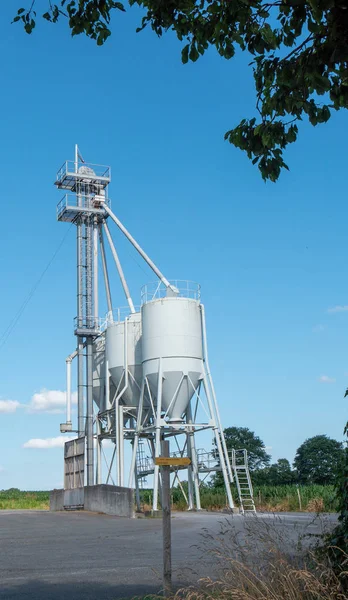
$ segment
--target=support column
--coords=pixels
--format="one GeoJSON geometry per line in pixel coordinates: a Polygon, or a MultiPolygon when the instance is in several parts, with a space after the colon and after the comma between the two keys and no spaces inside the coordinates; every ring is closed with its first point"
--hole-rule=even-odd
{"type": "Polygon", "coordinates": [[[131,465],[129,474],[128,487],[132,487],[133,480],[133,476],[136,472],[136,458],[138,446],[139,439],[139,435],[141,428],[141,424],[143,411],[143,407],[145,388],[145,379],[143,379],[140,396],[138,409],[137,414],[137,420],[133,444],[132,453],[131,465]]]}
{"type": "Polygon", "coordinates": [[[84,347],[83,338],[79,335],[77,339],[78,341],[77,370],[77,378],[78,400],[78,436],[81,437],[85,435],[85,422],[84,399],[84,347]]]}
{"type": "Polygon", "coordinates": [[[119,405],[118,425],[119,427],[119,446],[118,450],[119,458],[119,484],[122,488],[124,485],[124,417],[123,406],[119,405]]]}
{"type": "Polygon", "coordinates": [[[98,286],[98,222],[95,216],[93,224],[93,303],[94,307],[95,327],[99,326],[98,325],[99,309],[98,286]]]}
{"type": "Polygon", "coordinates": [[[102,440],[99,436],[100,432],[100,426],[98,423],[98,428],[97,449],[97,455],[96,476],[96,483],[101,485],[102,481],[102,440]]]}
{"type": "Polygon", "coordinates": [[[93,341],[92,337],[88,337],[87,340],[87,407],[86,423],[87,443],[87,486],[94,485],[94,451],[93,428],[93,382],[92,359],[93,341]]]}
{"type": "MultiPolygon", "coordinates": [[[[77,360],[77,381],[78,403],[78,436],[81,437],[85,434],[85,422],[84,417],[85,413],[84,408],[84,367],[83,344],[83,337],[78,336],[77,341],[77,347],[78,351],[77,360]]],[[[80,218],[77,224],[77,327],[80,327],[83,316],[83,262],[82,253],[83,249],[82,228],[82,223],[80,218]]],[[[80,207],[82,201],[80,193],[77,196],[77,202],[80,207]]]]}
{"type": "MultiPolygon", "coordinates": [[[[154,458],[160,457],[161,447],[161,439],[160,435],[161,431],[161,420],[162,388],[162,360],[160,357],[159,361],[158,376],[157,399],[156,429],[155,434],[155,451],[154,458]]],[[[158,500],[159,478],[159,466],[155,464],[154,471],[153,498],[153,511],[158,511],[158,500]]]]}
{"type": "Polygon", "coordinates": [[[211,419],[213,423],[213,427],[212,427],[219,456],[219,460],[223,476],[227,498],[229,507],[232,509],[234,508],[234,504],[232,496],[229,478],[228,470],[225,462],[225,458],[222,446],[221,441],[219,430],[215,419],[212,401],[209,388],[205,379],[203,379],[203,383],[207,399],[210,415],[211,419]]]}
{"type": "MultiPolygon", "coordinates": [[[[201,511],[200,489],[199,480],[198,465],[194,433],[193,427],[189,429],[188,436],[188,447],[191,460],[191,464],[188,470],[192,473],[191,477],[193,477],[195,494],[196,504],[196,509],[201,511]]],[[[191,400],[187,409],[186,419],[188,423],[192,423],[192,415],[191,400]]]]}

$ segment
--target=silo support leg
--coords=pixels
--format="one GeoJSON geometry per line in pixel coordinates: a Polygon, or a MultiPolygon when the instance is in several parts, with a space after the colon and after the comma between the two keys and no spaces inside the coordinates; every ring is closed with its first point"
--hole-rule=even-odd
{"type": "Polygon", "coordinates": [[[87,434],[87,486],[91,486],[94,485],[94,448],[93,425],[93,377],[92,354],[92,346],[93,342],[90,336],[87,340],[87,406],[87,428],[86,426],[87,434]]]}
{"type": "Polygon", "coordinates": [[[137,511],[140,512],[141,510],[140,492],[139,489],[139,481],[137,469],[137,466],[135,465],[134,475],[135,479],[135,491],[136,501],[137,511]]]}
{"type": "MultiPolygon", "coordinates": [[[[193,474],[192,463],[188,468],[188,510],[193,510],[194,508],[194,501],[193,480],[193,474]]],[[[190,433],[187,433],[187,439],[188,457],[192,460],[190,449],[190,433]]]]}
{"type": "Polygon", "coordinates": [[[141,428],[141,424],[143,411],[143,407],[145,387],[145,380],[143,380],[142,384],[140,397],[138,410],[137,415],[137,421],[135,434],[134,438],[131,465],[129,474],[128,487],[132,488],[133,477],[135,473],[136,469],[136,460],[138,445],[139,435],[141,428]]]}
{"type": "Polygon", "coordinates": [[[228,504],[231,509],[235,508],[232,496],[228,472],[226,464],[223,450],[221,442],[220,433],[217,425],[215,420],[212,401],[210,393],[209,387],[206,383],[205,379],[203,379],[203,383],[207,399],[211,419],[213,422],[213,430],[214,434],[219,457],[219,459],[223,476],[226,492],[228,504]]]}
{"type": "MultiPolygon", "coordinates": [[[[162,358],[159,359],[158,378],[157,401],[156,428],[155,437],[155,458],[158,458],[160,456],[161,448],[161,441],[160,437],[161,433],[161,416],[162,394],[162,358]]],[[[159,477],[159,466],[155,464],[154,471],[153,496],[153,511],[158,511],[158,499],[159,477]]]]}
{"type": "MultiPolygon", "coordinates": [[[[191,466],[189,469],[189,473],[191,473],[191,481],[193,478],[196,503],[196,509],[201,510],[199,479],[197,457],[193,427],[188,431],[188,453],[191,460],[191,466]]],[[[190,402],[187,409],[187,422],[192,424],[192,413],[191,402],[190,402]]]]}

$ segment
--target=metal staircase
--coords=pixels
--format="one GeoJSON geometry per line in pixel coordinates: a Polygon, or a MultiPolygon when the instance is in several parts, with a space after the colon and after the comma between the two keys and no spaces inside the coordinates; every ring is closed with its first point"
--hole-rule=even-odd
{"type": "Polygon", "coordinates": [[[146,458],[145,453],[144,445],[144,441],[141,437],[138,442],[136,457],[136,469],[138,476],[137,476],[139,488],[143,489],[147,487],[147,479],[143,474],[146,470],[146,464],[148,459],[146,458]]]}
{"type": "Polygon", "coordinates": [[[232,450],[232,467],[239,498],[241,514],[252,513],[256,513],[255,503],[253,497],[253,489],[248,466],[247,451],[244,449],[240,450],[232,450]]]}

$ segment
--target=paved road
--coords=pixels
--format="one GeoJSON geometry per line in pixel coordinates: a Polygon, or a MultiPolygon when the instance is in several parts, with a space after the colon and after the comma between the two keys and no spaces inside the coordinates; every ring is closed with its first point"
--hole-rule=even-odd
{"type": "MultiPolygon", "coordinates": [[[[9,600],[112,600],[131,597],[138,594],[157,593],[161,587],[161,556],[162,536],[160,519],[136,519],[130,520],[91,513],[77,512],[51,513],[42,511],[0,511],[0,600],[9,600]]],[[[210,559],[204,562],[204,534],[205,528],[218,539],[220,529],[228,524],[229,529],[243,533],[246,527],[257,527],[269,524],[282,534],[286,531],[289,539],[295,540],[300,532],[317,533],[320,529],[320,523],[312,523],[313,516],[308,514],[284,514],[275,518],[272,514],[245,518],[238,515],[232,517],[217,513],[174,513],[172,525],[174,582],[176,586],[195,582],[201,576],[213,574],[209,572],[210,559]]],[[[335,516],[328,516],[329,522],[334,523],[335,516]]]]}

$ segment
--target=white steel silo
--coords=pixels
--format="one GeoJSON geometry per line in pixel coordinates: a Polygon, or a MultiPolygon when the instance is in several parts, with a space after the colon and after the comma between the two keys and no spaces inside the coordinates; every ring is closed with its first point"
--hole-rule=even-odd
{"type": "MultiPolygon", "coordinates": [[[[142,383],[142,368],[141,341],[142,335],[141,316],[140,312],[132,314],[123,321],[114,322],[109,324],[106,330],[106,335],[105,354],[112,383],[120,396],[119,401],[128,406],[137,406],[139,402],[140,391],[142,383]]],[[[114,398],[110,398],[111,403],[114,398]]]]}
{"type": "Polygon", "coordinates": [[[145,302],[142,307],[142,325],[143,329],[142,342],[143,376],[147,379],[155,406],[165,413],[165,417],[171,422],[181,421],[189,403],[202,377],[203,353],[201,317],[199,300],[172,295],[145,302]],[[161,399],[159,407],[158,391],[159,363],[160,359],[163,382],[161,399]]]}

